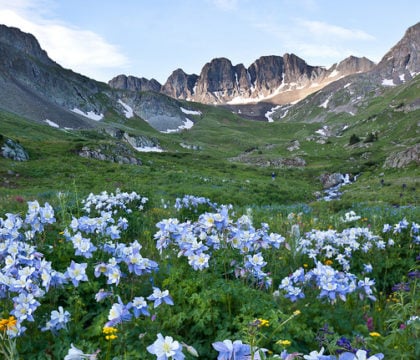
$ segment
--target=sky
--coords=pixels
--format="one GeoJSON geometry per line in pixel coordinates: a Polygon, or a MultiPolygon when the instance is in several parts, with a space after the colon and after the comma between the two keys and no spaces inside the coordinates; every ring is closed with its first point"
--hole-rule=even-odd
{"type": "Polygon", "coordinates": [[[204,65],[215,58],[226,57],[235,65],[241,63],[248,67],[261,56],[293,53],[306,61],[309,65],[329,67],[349,56],[364,56],[378,63],[386,52],[402,38],[407,28],[420,21],[420,1],[408,0],[391,1],[385,0],[204,0],[0,0],[0,24],[16,27],[35,36],[51,58],[62,66],[97,80],[107,82],[115,76],[122,74],[155,79],[163,84],[175,69],[181,68],[188,74],[199,74],[204,65]]]}

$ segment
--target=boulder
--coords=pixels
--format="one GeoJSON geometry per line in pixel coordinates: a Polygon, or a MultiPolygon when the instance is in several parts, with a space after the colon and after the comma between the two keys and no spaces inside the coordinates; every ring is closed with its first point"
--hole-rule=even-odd
{"type": "Polygon", "coordinates": [[[29,156],[26,150],[17,142],[11,139],[6,139],[3,144],[1,148],[2,155],[3,157],[17,161],[25,161],[29,160],[29,156]]]}
{"type": "Polygon", "coordinates": [[[115,162],[113,163],[123,164],[142,165],[142,161],[134,156],[132,155],[132,151],[123,144],[117,143],[116,147],[103,144],[99,145],[93,149],[85,145],[78,153],[79,156],[86,158],[104,161],[115,162]]]}
{"type": "Polygon", "coordinates": [[[297,150],[301,149],[300,148],[300,144],[298,140],[292,140],[288,147],[287,146],[287,150],[291,152],[297,150]]]}
{"type": "Polygon", "coordinates": [[[322,184],[324,189],[328,189],[332,187],[336,186],[344,182],[344,178],[342,174],[340,173],[334,173],[330,174],[326,173],[328,174],[322,174],[320,178],[320,180],[322,184]]]}
{"type": "Polygon", "coordinates": [[[419,165],[420,163],[420,144],[417,144],[403,151],[392,154],[385,160],[383,167],[386,168],[402,168],[413,162],[419,165]]]}

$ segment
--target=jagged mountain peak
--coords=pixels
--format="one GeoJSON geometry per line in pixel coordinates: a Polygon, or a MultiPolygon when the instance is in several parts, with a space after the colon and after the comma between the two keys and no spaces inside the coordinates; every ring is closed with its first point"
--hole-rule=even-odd
{"type": "MultiPolygon", "coordinates": [[[[264,55],[259,57],[247,69],[242,63],[234,65],[231,60],[225,57],[214,58],[204,65],[199,75],[193,74],[186,74],[180,67],[174,71],[160,88],[147,88],[148,90],[159,91],[174,98],[212,104],[233,104],[254,103],[266,101],[276,104],[282,104],[298,100],[319,89],[340,77],[370,70],[374,63],[367,59],[352,56],[335,65],[326,71],[325,67],[308,65],[305,60],[292,53],[286,53],[282,55],[264,55]]],[[[127,78],[120,75],[109,82],[110,86],[119,89],[130,89],[136,91],[142,91],[148,80],[143,78],[131,81],[132,85],[128,84],[127,78]]]]}
{"type": "Polygon", "coordinates": [[[48,65],[56,65],[56,63],[49,58],[47,52],[42,49],[37,39],[31,34],[23,32],[19,29],[14,27],[9,27],[5,25],[0,25],[0,43],[4,46],[9,46],[19,52],[25,53],[27,55],[35,58],[44,63],[48,65]]]}
{"type": "Polygon", "coordinates": [[[134,76],[121,74],[122,75],[118,75],[109,81],[108,83],[111,87],[124,90],[139,91],[149,91],[160,92],[162,86],[157,80],[153,79],[149,80],[143,77],[139,78],[134,76]]]}
{"type": "Polygon", "coordinates": [[[365,57],[358,57],[351,55],[350,56],[339,62],[334,69],[337,71],[347,74],[363,72],[366,72],[370,70],[375,66],[374,62],[365,57]]]}
{"type": "Polygon", "coordinates": [[[415,76],[420,73],[420,21],[418,23],[408,28],[401,40],[386,53],[378,64],[377,68],[377,72],[382,76],[384,84],[389,85],[396,85],[411,79],[415,76]]]}
{"type": "MultiPolygon", "coordinates": [[[[379,96],[391,86],[399,85],[412,80],[420,73],[420,59],[419,55],[420,45],[420,22],[406,30],[400,41],[387,52],[376,66],[368,59],[351,56],[339,63],[332,66],[329,70],[337,75],[341,73],[340,69],[347,68],[353,69],[353,74],[332,82],[319,91],[296,104],[280,107],[271,113],[271,119],[282,119],[282,121],[294,121],[301,118],[303,113],[307,122],[323,122],[332,113],[347,113],[354,117],[365,105],[366,99],[372,96],[379,96]],[[313,109],[323,108],[322,114],[313,109]]],[[[406,108],[413,109],[418,109],[418,101],[411,104],[406,108]]]]}
{"type": "Polygon", "coordinates": [[[194,88],[199,75],[193,74],[186,74],[181,68],[177,68],[179,69],[174,70],[165,83],[161,88],[161,92],[174,98],[189,99],[191,98],[194,92],[194,88]]]}
{"type": "Polygon", "coordinates": [[[58,64],[51,60],[33,35],[25,33],[18,29],[0,25],[0,110],[10,112],[30,120],[57,128],[88,128],[100,126],[109,126],[100,123],[110,113],[119,116],[119,122],[123,123],[125,119],[136,115],[147,122],[156,129],[162,131],[176,131],[185,125],[186,120],[180,104],[175,100],[157,93],[161,86],[156,80],[139,79],[123,75],[116,77],[115,81],[125,88],[132,86],[143,89],[147,86],[151,87],[154,92],[141,93],[137,91],[126,91],[114,90],[105,84],[63,68],[58,64]]]}

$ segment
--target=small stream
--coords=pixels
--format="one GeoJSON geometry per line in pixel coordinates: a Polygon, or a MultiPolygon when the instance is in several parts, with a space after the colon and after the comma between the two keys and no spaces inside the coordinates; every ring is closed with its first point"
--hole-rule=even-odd
{"type": "Polygon", "coordinates": [[[338,184],[332,187],[325,190],[324,191],[324,196],[320,199],[326,201],[337,200],[341,198],[342,192],[340,191],[341,187],[352,183],[356,181],[357,177],[357,175],[352,178],[351,178],[350,174],[342,174],[341,177],[341,182],[338,184]]]}

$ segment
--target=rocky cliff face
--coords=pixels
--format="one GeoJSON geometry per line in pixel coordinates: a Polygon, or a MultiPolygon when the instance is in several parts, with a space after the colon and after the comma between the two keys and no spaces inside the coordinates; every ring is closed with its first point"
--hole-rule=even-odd
{"type": "Polygon", "coordinates": [[[162,87],[161,89],[162,93],[177,99],[190,99],[194,92],[194,88],[198,78],[198,75],[192,74],[187,74],[181,69],[176,69],[170,76],[162,87]]]}
{"type": "MultiPolygon", "coordinates": [[[[327,76],[329,78],[334,75],[335,81],[325,86],[322,90],[292,106],[285,106],[275,110],[271,116],[274,120],[293,121],[301,119],[303,113],[307,122],[323,122],[328,112],[345,113],[355,115],[363,105],[364,100],[373,93],[378,97],[387,87],[398,85],[411,80],[420,73],[420,22],[407,30],[401,40],[385,54],[381,61],[376,65],[366,58],[357,58],[352,56],[335,65],[328,69],[327,76]],[[315,112],[312,115],[313,109],[321,108],[327,109],[320,114],[315,112]],[[342,79],[342,75],[349,75],[342,79]]],[[[404,106],[404,111],[413,111],[419,107],[415,101],[404,106]]]]}
{"type": "Polygon", "coordinates": [[[247,70],[249,84],[247,84],[250,88],[248,89],[251,96],[258,97],[259,93],[265,96],[269,95],[283,83],[284,83],[285,69],[284,59],[279,56],[262,56],[253,63],[250,66],[247,70]]]}
{"type": "Polygon", "coordinates": [[[228,59],[216,59],[205,65],[199,77],[191,100],[207,102],[238,104],[243,103],[258,102],[263,100],[277,103],[282,101],[282,94],[286,94],[289,100],[291,92],[300,91],[296,96],[304,96],[341,77],[369,70],[375,65],[366,58],[351,57],[327,70],[323,67],[308,65],[304,60],[293,54],[286,54],[282,56],[264,56],[259,58],[246,69],[242,64],[233,66],[228,59]],[[306,88],[306,92],[301,91],[306,88]]]}
{"type": "Polygon", "coordinates": [[[8,111],[24,117],[30,120],[63,128],[85,128],[96,127],[109,111],[120,117],[120,122],[124,122],[128,115],[126,106],[131,107],[130,118],[135,115],[144,120],[157,129],[163,131],[175,131],[185,123],[186,119],[180,108],[181,105],[174,100],[159,93],[161,86],[156,80],[139,79],[134,77],[121,76],[114,79],[114,86],[125,91],[115,90],[109,86],[63,68],[48,57],[47,53],[42,49],[34,36],[23,32],[18,29],[0,25],[0,109],[8,111]],[[139,96],[139,91],[148,91],[148,96],[139,96]]]}
{"type": "Polygon", "coordinates": [[[414,76],[420,73],[420,22],[415,25],[407,29],[406,33],[400,41],[386,53],[376,68],[376,72],[380,74],[381,78],[385,80],[385,84],[390,85],[394,84],[395,85],[411,80],[414,76]]]}
{"type": "Polygon", "coordinates": [[[333,65],[330,70],[334,71],[334,70],[344,74],[354,74],[362,72],[366,72],[371,70],[375,67],[375,63],[365,57],[357,58],[359,57],[351,56],[342,61],[336,65],[333,65]]]}
{"type": "MultiPolygon", "coordinates": [[[[9,46],[27,55],[37,59],[39,61],[47,65],[58,65],[49,58],[47,54],[40,46],[37,40],[32,34],[24,33],[20,30],[12,27],[8,27],[4,25],[0,25],[0,44],[9,46]]],[[[4,62],[10,61],[12,59],[3,58],[2,56],[1,61],[4,62]]]]}
{"type": "MultiPolygon", "coordinates": [[[[216,103],[223,102],[223,99],[231,98],[240,92],[240,83],[239,81],[244,72],[239,65],[235,67],[232,65],[231,61],[225,58],[217,58],[206,64],[203,68],[199,76],[195,85],[195,90],[192,96],[191,100],[207,103],[216,103]],[[239,75],[237,71],[237,70],[239,70],[239,75]]],[[[244,81],[243,78],[240,80],[244,81]]]]}
{"type": "Polygon", "coordinates": [[[141,79],[133,76],[119,75],[109,81],[109,85],[114,88],[125,90],[136,91],[150,91],[159,92],[161,89],[161,84],[157,80],[153,79],[149,80],[143,77],[141,79]]]}
{"type": "Polygon", "coordinates": [[[22,32],[18,29],[0,25],[0,108],[16,113],[30,119],[42,122],[48,120],[60,125],[74,128],[94,126],[94,122],[72,112],[72,109],[77,108],[87,112],[102,113],[103,109],[101,103],[95,99],[96,94],[103,90],[105,85],[63,68],[49,58],[46,52],[42,50],[36,38],[30,34],[22,32]]]}
{"type": "Polygon", "coordinates": [[[283,58],[284,58],[285,70],[285,75],[284,84],[295,84],[298,86],[305,86],[311,81],[315,81],[323,78],[326,74],[326,70],[322,67],[316,67],[310,66],[302,59],[293,54],[285,54],[283,58]]]}
{"type": "Polygon", "coordinates": [[[181,69],[175,70],[167,80],[163,86],[154,83],[152,88],[149,81],[143,78],[137,78],[130,76],[120,75],[108,82],[111,87],[119,89],[127,89],[137,91],[150,90],[163,93],[174,98],[212,104],[231,104],[256,103],[262,101],[268,101],[274,103],[287,103],[303,97],[340,77],[369,70],[375,65],[369,59],[351,56],[327,70],[323,67],[308,65],[304,60],[293,54],[285,54],[281,56],[262,56],[254,62],[247,68],[242,64],[233,65],[228,58],[216,58],[205,64],[201,71],[200,75],[187,74],[181,69]],[[286,96],[282,100],[282,94],[286,96]]]}

